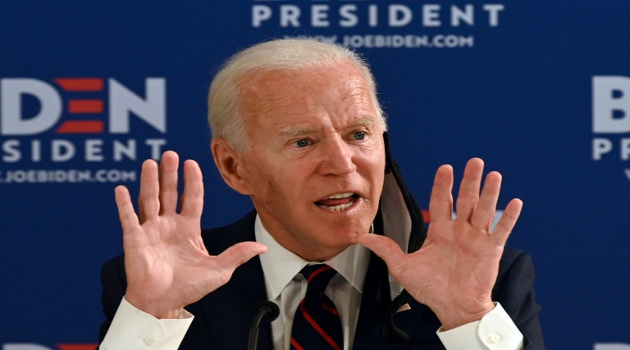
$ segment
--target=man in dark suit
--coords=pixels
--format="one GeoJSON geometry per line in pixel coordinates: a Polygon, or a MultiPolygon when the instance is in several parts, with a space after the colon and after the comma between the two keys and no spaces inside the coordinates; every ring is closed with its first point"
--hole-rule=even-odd
{"type": "Polygon", "coordinates": [[[304,40],[277,40],[254,46],[234,56],[214,78],[209,97],[209,118],[213,133],[212,150],[216,165],[228,185],[251,198],[256,211],[230,226],[200,232],[199,223],[204,194],[200,169],[193,160],[184,162],[184,187],[180,213],[176,213],[178,156],[166,151],[159,166],[151,160],[143,163],[138,218],[125,187],[115,189],[123,231],[125,255],[109,262],[103,269],[103,302],[106,319],[101,331],[102,349],[157,347],[191,349],[234,349],[246,347],[248,330],[257,302],[270,299],[280,305],[280,317],[263,329],[260,346],[269,349],[307,348],[320,340],[330,348],[515,349],[544,349],[533,291],[533,266],[527,254],[503,247],[523,207],[519,199],[510,201],[496,227],[490,232],[502,177],[494,171],[488,174],[480,194],[484,162],[472,158],[466,166],[456,207],[458,216],[452,220],[453,169],[448,165],[438,168],[430,202],[431,222],[427,235],[417,208],[386,145],[386,126],[369,69],[355,54],[339,46],[304,40]],[[311,318],[301,302],[309,297],[312,278],[304,267],[322,262],[334,271],[318,296],[332,303],[325,309],[337,318],[339,335],[311,318]],[[315,338],[302,342],[301,314],[315,331],[315,338]]]}

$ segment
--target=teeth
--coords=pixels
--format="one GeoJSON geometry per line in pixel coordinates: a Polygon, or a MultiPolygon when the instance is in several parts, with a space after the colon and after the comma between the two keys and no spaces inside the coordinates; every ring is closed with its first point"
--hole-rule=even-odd
{"type": "Polygon", "coordinates": [[[354,195],[355,194],[348,192],[350,193],[345,193],[333,195],[327,198],[328,199],[337,199],[349,197],[354,195]]]}
{"type": "Polygon", "coordinates": [[[342,211],[347,209],[352,206],[352,205],[354,202],[353,200],[352,202],[345,204],[333,206],[320,206],[320,208],[333,211],[342,211]]]}
{"type": "MultiPolygon", "coordinates": [[[[355,200],[356,199],[352,199],[351,201],[345,204],[334,205],[332,206],[321,205],[319,206],[320,208],[332,211],[343,211],[349,208],[354,204],[355,200]]],[[[350,197],[355,194],[351,193],[344,193],[346,194],[335,195],[331,197],[327,197],[330,199],[336,199],[350,197]]]]}

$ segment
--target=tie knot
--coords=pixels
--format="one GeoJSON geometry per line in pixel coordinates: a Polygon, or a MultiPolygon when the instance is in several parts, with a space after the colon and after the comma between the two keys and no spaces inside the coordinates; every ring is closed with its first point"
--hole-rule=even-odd
{"type": "Polygon", "coordinates": [[[307,293],[314,292],[323,292],[331,279],[337,272],[332,267],[325,264],[318,264],[314,265],[309,265],[304,267],[301,271],[307,281],[308,286],[307,289],[307,293]]]}

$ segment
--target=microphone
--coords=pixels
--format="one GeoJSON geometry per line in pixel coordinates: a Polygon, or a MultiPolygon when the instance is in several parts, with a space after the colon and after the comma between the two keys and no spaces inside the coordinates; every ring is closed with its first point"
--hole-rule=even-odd
{"type": "Polygon", "coordinates": [[[278,317],[280,312],[279,308],[276,303],[267,300],[262,302],[257,305],[256,309],[257,311],[250,329],[249,337],[248,350],[256,350],[258,344],[259,328],[262,322],[271,322],[278,317]]]}

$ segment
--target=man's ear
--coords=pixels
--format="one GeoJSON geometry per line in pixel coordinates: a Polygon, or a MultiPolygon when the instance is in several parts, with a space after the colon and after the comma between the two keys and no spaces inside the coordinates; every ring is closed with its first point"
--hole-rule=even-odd
{"type": "Polygon", "coordinates": [[[244,195],[248,195],[252,194],[251,189],[246,180],[242,176],[245,164],[240,153],[234,151],[226,139],[222,138],[214,138],[211,142],[211,149],[215,163],[225,182],[234,190],[244,195]]]}

